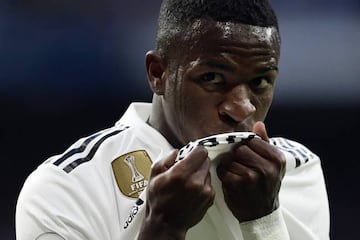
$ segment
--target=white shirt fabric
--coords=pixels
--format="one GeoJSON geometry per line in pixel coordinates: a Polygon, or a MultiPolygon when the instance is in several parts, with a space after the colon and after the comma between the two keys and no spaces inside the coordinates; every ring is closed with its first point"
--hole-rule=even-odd
{"type": "MultiPolygon", "coordinates": [[[[149,167],[135,158],[150,159],[154,163],[166,156],[173,148],[162,135],[146,123],[151,111],[151,103],[133,103],[115,126],[78,141],[62,154],[50,158],[38,167],[27,179],[18,198],[16,213],[16,235],[18,240],[51,239],[93,240],[106,239],[123,240],[136,239],[145,213],[146,189],[149,167]],[[124,187],[128,187],[131,191],[126,192],[124,187]]],[[[220,183],[212,173],[212,182],[216,191],[216,198],[214,204],[208,211],[200,223],[189,230],[186,239],[231,240],[284,239],[299,240],[329,240],[329,210],[326,190],[319,158],[301,144],[282,138],[272,138],[270,142],[284,152],[289,164],[280,191],[280,208],[273,213],[260,219],[239,224],[227,207],[223,199],[220,183]]]]}

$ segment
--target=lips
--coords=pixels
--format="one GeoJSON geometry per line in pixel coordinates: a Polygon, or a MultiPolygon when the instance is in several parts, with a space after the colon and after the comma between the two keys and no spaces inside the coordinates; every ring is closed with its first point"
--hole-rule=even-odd
{"type": "Polygon", "coordinates": [[[210,134],[210,135],[217,134],[225,133],[238,132],[248,132],[252,131],[252,129],[253,123],[252,125],[243,123],[241,123],[234,126],[229,127],[228,125],[226,126],[221,127],[217,128],[218,129],[210,134]]]}
{"type": "Polygon", "coordinates": [[[239,132],[251,132],[251,129],[253,128],[245,127],[247,128],[243,127],[238,127],[240,128],[220,128],[220,130],[216,130],[207,132],[207,133],[200,137],[199,138],[207,137],[213,135],[226,133],[239,132]]]}
{"type": "Polygon", "coordinates": [[[254,124],[252,120],[248,121],[229,125],[228,123],[221,121],[214,122],[214,121],[210,122],[210,121],[205,122],[197,123],[196,124],[198,127],[187,136],[190,138],[184,138],[190,141],[194,141],[195,140],[213,135],[226,133],[239,132],[250,132],[252,131],[252,127],[254,124]]]}

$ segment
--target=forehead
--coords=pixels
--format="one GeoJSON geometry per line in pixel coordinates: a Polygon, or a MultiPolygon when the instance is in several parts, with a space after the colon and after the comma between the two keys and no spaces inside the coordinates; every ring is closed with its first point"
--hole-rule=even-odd
{"type": "Polygon", "coordinates": [[[249,43],[260,43],[270,45],[276,42],[278,36],[277,31],[275,27],[264,27],[242,24],[238,23],[226,22],[217,22],[214,27],[209,27],[219,32],[219,37],[226,39],[232,39],[249,43]]]}
{"type": "Polygon", "coordinates": [[[267,51],[272,55],[277,58],[279,57],[280,39],[278,31],[275,27],[263,27],[231,22],[219,22],[208,20],[197,20],[188,27],[183,35],[183,39],[185,46],[191,50],[191,53],[208,52],[221,49],[229,49],[233,48],[246,50],[257,49],[262,49],[263,51],[267,51]]]}

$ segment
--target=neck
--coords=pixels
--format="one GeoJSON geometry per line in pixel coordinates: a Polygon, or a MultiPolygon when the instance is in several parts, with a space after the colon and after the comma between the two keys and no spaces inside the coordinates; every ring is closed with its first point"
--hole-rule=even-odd
{"type": "Polygon", "coordinates": [[[162,100],[161,96],[154,95],[153,97],[152,104],[152,108],[150,116],[147,122],[147,123],[163,135],[171,145],[175,148],[179,148],[183,146],[183,144],[176,139],[176,134],[172,131],[168,123],[166,115],[163,110],[164,109],[162,105],[162,100]]]}

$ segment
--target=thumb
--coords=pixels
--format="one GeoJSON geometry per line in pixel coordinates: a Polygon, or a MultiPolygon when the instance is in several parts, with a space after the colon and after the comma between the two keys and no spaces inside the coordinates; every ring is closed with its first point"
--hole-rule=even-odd
{"type": "Polygon", "coordinates": [[[253,127],[252,131],[261,137],[264,141],[269,142],[269,138],[267,133],[266,128],[264,123],[260,121],[259,121],[255,123],[253,127]]]}
{"type": "Polygon", "coordinates": [[[151,169],[151,176],[149,177],[153,177],[166,171],[170,168],[175,164],[175,160],[178,152],[178,150],[173,150],[165,157],[159,161],[154,164],[153,165],[151,169]]]}

